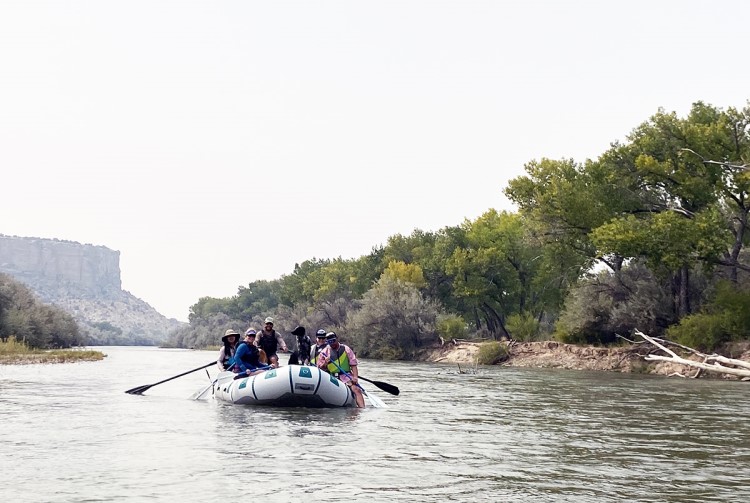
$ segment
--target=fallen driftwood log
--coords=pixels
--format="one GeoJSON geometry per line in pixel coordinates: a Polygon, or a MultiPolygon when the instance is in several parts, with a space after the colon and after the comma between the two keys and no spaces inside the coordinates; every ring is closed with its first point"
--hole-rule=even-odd
{"type": "MultiPolygon", "coordinates": [[[[645,360],[650,361],[667,361],[704,370],[727,374],[742,377],[746,380],[750,380],[750,362],[742,360],[728,358],[717,354],[708,355],[700,352],[692,348],[661,339],[651,337],[637,330],[633,332],[671,356],[667,356],[650,354],[645,356],[645,360]],[[702,362],[692,360],[684,358],[678,355],[673,351],[667,348],[666,344],[672,345],[681,348],[702,358],[702,362]]],[[[692,377],[698,377],[698,373],[692,377]]]]}

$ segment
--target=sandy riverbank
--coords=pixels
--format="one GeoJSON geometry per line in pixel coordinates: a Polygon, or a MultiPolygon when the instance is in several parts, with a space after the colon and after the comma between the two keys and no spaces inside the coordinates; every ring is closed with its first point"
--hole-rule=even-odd
{"type": "MultiPolygon", "coordinates": [[[[648,374],[693,376],[697,369],[671,362],[646,362],[643,357],[655,348],[642,345],[619,347],[600,347],[565,344],[553,341],[540,341],[538,342],[516,342],[509,345],[509,359],[499,365],[538,368],[555,368],[575,370],[592,370],[648,374]]],[[[456,344],[448,343],[425,350],[420,356],[421,360],[433,362],[455,363],[470,366],[475,365],[481,343],[467,341],[456,344]]],[[[734,357],[750,362],[750,348],[741,348],[741,354],[734,357]]],[[[716,373],[708,373],[713,377],[721,377],[716,373]]]]}

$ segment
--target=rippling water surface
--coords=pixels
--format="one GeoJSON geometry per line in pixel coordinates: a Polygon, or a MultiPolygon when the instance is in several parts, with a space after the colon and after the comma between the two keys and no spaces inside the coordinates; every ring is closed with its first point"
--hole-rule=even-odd
{"type": "Polygon", "coordinates": [[[497,367],[481,368],[477,374],[458,374],[456,366],[362,361],[361,375],[397,385],[403,390],[397,398],[363,383],[390,406],[386,409],[283,409],[226,405],[210,400],[192,401],[188,396],[210,382],[203,370],[151,388],[142,397],[123,393],[128,388],[161,380],[212,361],[215,354],[201,351],[107,347],[105,361],[57,365],[0,366],[0,501],[49,502],[137,501],[321,501],[343,497],[354,501],[442,501],[655,502],[750,501],[750,383],[497,367]]]}

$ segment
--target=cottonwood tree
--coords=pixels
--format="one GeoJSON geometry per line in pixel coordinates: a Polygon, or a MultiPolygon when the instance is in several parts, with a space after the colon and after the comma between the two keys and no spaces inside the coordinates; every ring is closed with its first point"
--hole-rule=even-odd
{"type": "Polygon", "coordinates": [[[549,242],[561,243],[595,261],[606,263],[617,274],[629,260],[643,260],[658,277],[669,278],[673,292],[671,303],[676,321],[690,313],[696,308],[691,303],[696,288],[691,288],[691,271],[724,266],[729,268],[729,277],[737,277],[736,269],[744,269],[741,250],[747,241],[748,173],[741,168],[748,156],[748,110],[724,112],[697,102],[685,119],[660,111],[633,131],[624,145],[616,143],[596,160],[578,164],[568,161],[544,161],[527,165],[528,175],[511,181],[506,193],[534,223],[540,235],[549,242]]]}
{"type": "Polygon", "coordinates": [[[551,313],[557,314],[569,285],[579,276],[581,263],[576,255],[571,263],[569,256],[552,253],[554,248],[546,249],[543,243],[531,235],[522,215],[490,210],[473,222],[465,222],[466,245],[455,249],[445,268],[453,277],[453,295],[463,300],[465,305],[472,308],[473,312],[461,313],[468,320],[473,320],[477,330],[484,325],[496,337],[512,338],[507,326],[508,318],[517,314],[517,322],[528,316],[539,321],[551,313]]]}

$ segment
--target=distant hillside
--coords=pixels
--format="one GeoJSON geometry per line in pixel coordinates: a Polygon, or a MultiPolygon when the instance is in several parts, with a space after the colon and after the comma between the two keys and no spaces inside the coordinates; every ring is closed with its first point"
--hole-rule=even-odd
{"type": "Polygon", "coordinates": [[[169,319],[157,312],[152,306],[121,288],[119,260],[120,253],[105,247],[53,239],[8,236],[0,234],[0,270],[29,286],[42,301],[58,306],[71,314],[78,323],[92,345],[158,345],[167,339],[167,334],[187,324],[174,319],[169,319]]]}

